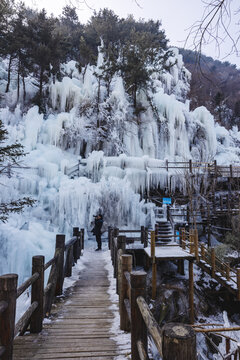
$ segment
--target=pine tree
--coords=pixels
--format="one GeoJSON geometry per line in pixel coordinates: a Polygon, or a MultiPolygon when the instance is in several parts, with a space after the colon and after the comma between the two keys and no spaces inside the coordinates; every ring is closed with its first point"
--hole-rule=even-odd
{"type": "MultiPolygon", "coordinates": [[[[11,177],[13,174],[13,167],[19,166],[18,159],[25,155],[23,147],[20,143],[15,143],[10,145],[6,145],[5,141],[7,138],[7,131],[4,127],[2,122],[0,119],[0,176],[6,176],[11,177]]],[[[10,213],[19,213],[27,206],[32,206],[35,201],[28,197],[23,197],[25,198],[13,200],[9,202],[0,202],[0,221],[4,222],[7,221],[8,217],[10,213]]]]}

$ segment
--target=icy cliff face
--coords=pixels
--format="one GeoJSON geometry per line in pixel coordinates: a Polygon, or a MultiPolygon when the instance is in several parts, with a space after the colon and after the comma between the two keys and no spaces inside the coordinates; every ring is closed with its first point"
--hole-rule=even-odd
{"type": "Polygon", "coordinates": [[[65,148],[74,148],[75,153],[86,157],[94,150],[102,150],[107,155],[117,155],[124,153],[130,156],[139,156],[148,155],[153,158],[186,159],[192,158],[204,161],[213,157],[216,152],[216,139],[214,129],[214,120],[210,113],[204,108],[199,108],[194,113],[189,111],[189,102],[185,99],[189,88],[190,73],[183,67],[182,58],[178,53],[177,49],[173,49],[173,56],[168,59],[169,72],[163,69],[160,73],[153,73],[151,86],[147,89],[139,91],[137,95],[137,101],[141,104],[142,110],[136,115],[124,86],[122,78],[116,73],[113,78],[108,92],[103,81],[99,83],[95,74],[99,74],[102,63],[102,57],[100,53],[97,67],[89,66],[84,75],[77,74],[74,62],[65,65],[62,69],[65,76],[62,81],[50,85],[50,94],[51,106],[55,111],[61,113],[52,122],[56,132],[54,143],[65,148]],[[63,111],[68,113],[62,116],[63,111]],[[87,142],[87,146],[83,145],[87,142]]]}
{"type": "MultiPolygon", "coordinates": [[[[45,117],[39,113],[38,106],[33,106],[23,115],[19,104],[13,112],[3,104],[14,105],[16,91],[13,83],[11,91],[3,100],[0,115],[9,133],[9,144],[17,140],[24,144],[27,154],[22,164],[29,169],[17,169],[12,179],[1,177],[0,201],[5,201],[25,195],[31,196],[38,200],[34,208],[28,209],[21,215],[11,215],[8,224],[1,224],[0,235],[0,273],[12,271],[20,272],[23,277],[29,272],[32,255],[45,254],[49,257],[53,255],[55,233],[64,232],[70,237],[72,227],[77,226],[90,229],[93,216],[97,211],[101,210],[108,225],[137,227],[154,223],[153,204],[146,204],[141,199],[139,193],[143,193],[155,186],[167,187],[167,170],[159,169],[166,161],[182,160],[210,161],[215,157],[219,163],[239,161],[238,144],[240,140],[240,135],[236,128],[230,131],[215,125],[212,115],[203,107],[197,109],[193,112],[189,112],[189,103],[186,97],[189,86],[190,73],[183,66],[181,57],[175,49],[169,61],[169,71],[163,70],[152,75],[151,86],[138,92],[137,100],[143,108],[136,115],[120,74],[115,74],[108,90],[105,83],[97,79],[103,59],[100,53],[97,67],[89,66],[80,74],[74,61],[62,65],[62,81],[49,84],[49,108],[45,117]],[[79,177],[71,180],[65,170],[78,163],[80,156],[87,159],[85,168],[79,168],[79,177]],[[27,254],[19,263],[17,254],[27,254]]],[[[0,63],[0,90],[3,95],[6,79],[6,69],[4,63],[0,63]]],[[[26,79],[28,100],[34,93],[30,79],[26,79]]],[[[177,180],[172,178],[172,187],[177,180]]]]}

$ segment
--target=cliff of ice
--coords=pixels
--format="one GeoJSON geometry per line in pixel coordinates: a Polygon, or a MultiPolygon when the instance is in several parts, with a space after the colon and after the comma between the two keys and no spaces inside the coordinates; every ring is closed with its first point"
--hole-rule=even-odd
{"type": "MultiPolygon", "coordinates": [[[[24,144],[27,155],[22,161],[22,168],[15,169],[12,178],[2,176],[0,201],[5,201],[25,195],[35,198],[37,202],[32,209],[26,209],[22,215],[11,215],[7,224],[1,224],[0,233],[0,242],[1,252],[0,272],[13,271],[25,274],[30,270],[30,256],[42,253],[52,255],[55,233],[64,232],[69,236],[74,225],[89,230],[94,213],[101,210],[108,225],[130,226],[151,225],[154,221],[153,204],[144,202],[139,195],[155,186],[166,187],[166,173],[156,168],[167,159],[182,161],[192,159],[196,161],[209,161],[215,158],[220,163],[238,162],[240,134],[236,128],[229,131],[215,123],[212,115],[203,107],[190,111],[187,96],[189,88],[190,74],[185,68],[177,50],[173,48],[173,55],[168,60],[168,69],[153,73],[150,86],[137,92],[137,101],[141,106],[141,112],[134,109],[120,73],[116,73],[111,81],[109,92],[103,80],[98,78],[104,60],[100,51],[97,66],[89,66],[79,74],[74,60],[62,65],[62,80],[48,83],[45,88],[46,98],[46,114],[40,114],[37,105],[24,108],[21,102],[22,89],[20,95],[20,102],[16,105],[16,87],[13,80],[10,93],[3,95],[7,77],[7,68],[4,61],[0,61],[0,81],[1,101],[0,116],[9,133],[9,144],[17,140],[24,144]],[[79,171],[79,177],[72,179],[67,175],[66,169],[78,163],[79,157],[86,160],[86,168],[79,171]],[[19,251],[24,255],[24,261],[18,262],[19,251]]],[[[28,105],[36,92],[31,78],[27,78],[26,83],[28,105]]]]}

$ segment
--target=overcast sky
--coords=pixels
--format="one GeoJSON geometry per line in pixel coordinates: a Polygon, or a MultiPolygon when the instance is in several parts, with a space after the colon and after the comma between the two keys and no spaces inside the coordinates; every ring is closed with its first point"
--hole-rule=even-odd
{"type": "MultiPolygon", "coordinates": [[[[79,22],[86,23],[93,13],[93,9],[98,10],[105,7],[111,9],[121,17],[125,17],[129,14],[133,14],[136,19],[142,18],[147,19],[161,20],[163,29],[165,29],[166,35],[169,40],[171,45],[184,47],[187,36],[190,28],[195,22],[200,20],[204,11],[205,6],[202,0],[115,0],[43,0],[25,0],[26,4],[32,7],[44,8],[50,13],[57,15],[61,14],[62,8],[67,4],[75,5],[78,9],[79,22]]],[[[240,69],[240,57],[233,55],[227,56],[232,48],[229,39],[221,47],[220,57],[215,42],[202,49],[205,54],[223,61],[228,61],[236,64],[240,69]]],[[[232,27],[231,30],[234,35],[239,29],[238,25],[238,29],[232,27]]],[[[234,5],[238,6],[238,0],[231,0],[234,5]]],[[[191,48],[191,41],[189,41],[186,47],[191,48]]],[[[237,21],[233,16],[232,24],[237,21]]]]}

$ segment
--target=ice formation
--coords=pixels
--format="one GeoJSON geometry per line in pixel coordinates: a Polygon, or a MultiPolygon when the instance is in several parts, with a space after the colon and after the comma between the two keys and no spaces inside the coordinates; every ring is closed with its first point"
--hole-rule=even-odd
{"type": "MultiPolygon", "coordinates": [[[[184,67],[181,57],[175,48],[172,56],[168,61],[172,64],[169,71],[163,70],[159,73],[153,73],[151,90],[137,92],[137,97],[143,108],[137,116],[124,86],[124,81],[118,73],[114,75],[108,92],[105,82],[97,79],[103,59],[100,52],[97,66],[88,66],[84,74],[78,72],[74,61],[62,65],[62,81],[51,82],[47,85],[49,93],[49,107],[45,116],[41,115],[37,106],[31,107],[23,114],[19,104],[13,108],[16,92],[13,81],[11,91],[5,98],[0,109],[0,117],[9,133],[9,144],[17,140],[24,144],[27,154],[22,164],[29,169],[17,169],[12,179],[1,177],[1,201],[29,194],[38,201],[32,209],[28,209],[21,215],[12,215],[7,224],[1,224],[0,235],[0,273],[11,272],[21,273],[23,278],[30,273],[30,257],[34,254],[44,254],[48,257],[52,257],[54,246],[54,237],[57,232],[65,232],[69,237],[73,226],[85,227],[86,231],[90,228],[93,216],[97,211],[101,210],[108,225],[114,225],[136,227],[153,224],[154,220],[153,204],[144,202],[140,196],[153,187],[166,187],[168,179],[164,165],[166,160],[173,161],[209,161],[216,158],[219,163],[238,162],[240,134],[236,128],[229,131],[215,124],[212,116],[203,106],[191,112],[186,97],[189,87],[190,74],[184,67]],[[66,170],[79,163],[79,157],[85,161],[85,167],[82,160],[76,177],[72,179],[66,170]],[[21,252],[21,262],[16,260],[21,252]]],[[[2,94],[7,79],[5,62],[0,61],[0,90],[2,94]]],[[[28,100],[35,94],[30,79],[26,79],[28,100]]],[[[180,180],[172,179],[173,185],[179,186],[180,180]]]]}

